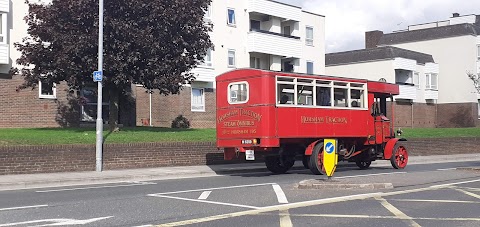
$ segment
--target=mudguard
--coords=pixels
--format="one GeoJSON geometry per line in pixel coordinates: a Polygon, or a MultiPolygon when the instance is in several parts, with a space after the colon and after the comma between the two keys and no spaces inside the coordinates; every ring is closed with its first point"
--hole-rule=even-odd
{"type": "Polygon", "coordinates": [[[383,157],[385,160],[389,160],[391,158],[393,151],[393,150],[395,146],[398,141],[407,141],[406,139],[402,138],[393,138],[395,139],[390,139],[386,144],[384,151],[384,157],[383,157]]]}

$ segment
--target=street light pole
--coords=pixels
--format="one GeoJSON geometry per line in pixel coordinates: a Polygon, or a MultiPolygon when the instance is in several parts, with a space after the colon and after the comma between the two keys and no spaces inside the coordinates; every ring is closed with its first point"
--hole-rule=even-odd
{"type": "MultiPolygon", "coordinates": [[[[98,81],[97,109],[96,132],[96,171],[101,172],[103,168],[103,159],[102,161],[103,155],[103,130],[102,107],[102,81],[98,81]]],[[[98,51],[98,71],[103,73],[103,22],[104,2],[103,0],[99,0],[99,28],[98,51]]]]}

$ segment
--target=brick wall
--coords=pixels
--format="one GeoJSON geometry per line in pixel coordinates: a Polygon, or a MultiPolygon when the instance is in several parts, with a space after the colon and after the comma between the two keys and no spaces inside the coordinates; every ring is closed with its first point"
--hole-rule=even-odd
{"type": "Polygon", "coordinates": [[[400,102],[396,101],[394,105],[395,117],[395,128],[401,127],[414,128],[432,128],[436,127],[436,108],[437,108],[436,104],[415,103],[405,102],[400,102]]]}
{"type": "Polygon", "coordinates": [[[438,104],[438,123],[437,127],[453,128],[454,127],[476,127],[478,119],[477,107],[478,103],[454,103],[450,104],[438,104]]]}
{"type": "MultiPolygon", "coordinates": [[[[128,144],[113,144],[104,146],[104,166],[105,170],[116,169],[149,168],[153,167],[172,166],[181,166],[211,164],[237,163],[243,161],[245,157],[241,156],[238,160],[230,161],[223,161],[223,151],[217,149],[214,142],[192,142],[190,143],[150,143],[128,144]]],[[[54,172],[83,171],[95,171],[95,145],[58,145],[56,146],[10,146],[0,147],[0,175],[11,174],[43,173],[54,172]]],[[[427,155],[473,153],[478,153],[478,147],[480,147],[480,138],[446,138],[442,139],[413,139],[405,142],[410,155],[427,155]]]]}
{"type": "Polygon", "coordinates": [[[57,99],[40,99],[38,89],[27,88],[16,92],[16,88],[23,83],[23,77],[19,76],[10,77],[3,74],[0,78],[0,128],[42,127],[55,127],[71,125],[78,125],[79,114],[78,107],[71,106],[71,102],[75,102],[69,96],[66,83],[57,84],[57,99]]]}
{"type": "MultiPolygon", "coordinates": [[[[215,90],[213,89],[205,89],[205,112],[191,112],[191,87],[184,87],[180,94],[166,96],[155,93],[152,94],[152,125],[159,127],[170,127],[172,122],[177,116],[181,114],[189,120],[192,128],[214,128],[215,126],[216,101],[215,90]]],[[[136,87],[136,92],[137,126],[148,125],[149,117],[149,95],[143,87],[136,87]]]]}

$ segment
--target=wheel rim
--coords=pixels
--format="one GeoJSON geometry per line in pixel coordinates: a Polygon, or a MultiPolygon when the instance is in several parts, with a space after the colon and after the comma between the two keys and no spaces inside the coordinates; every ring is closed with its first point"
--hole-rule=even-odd
{"type": "Polygon", "coordinates": [[[395,153],[395,161],[397,165],[399,168],[403,168],[407,165],[408,159],[408,154],[404,146],[399,146],[395,153]]]}

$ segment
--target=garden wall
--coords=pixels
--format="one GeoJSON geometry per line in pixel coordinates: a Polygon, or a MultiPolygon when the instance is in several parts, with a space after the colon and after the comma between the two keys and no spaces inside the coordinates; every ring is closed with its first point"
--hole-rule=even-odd
{"type": "MultiPolygon", "coordinates": [[[[104,170],[121,169],[146,168],[169,166],[210,165],[218,164],[235,163],[241,162],[245,158],[241,157],[235,161],[223,161],[223,151],[217,149],[214,142],[180,142],[176,143],[148,143],[126,144],[108,144],[104,146],[104,170]]],[[[95,171],[95,145],[46,145],[44,146],[8,146],[0,147],[0,175],[57,172],[86,171],[95,171]]],[[[480,153],[478,149],[480,146],[480,138],[460,138],[458,139],[450,138],[448,139],[414,139],[406,142],[410,155],[426,155],[449,154],[472,153],[480,153]]]]}

